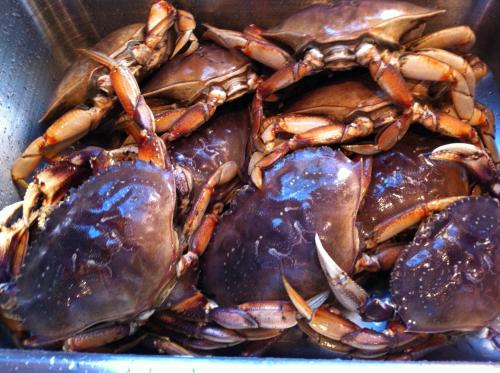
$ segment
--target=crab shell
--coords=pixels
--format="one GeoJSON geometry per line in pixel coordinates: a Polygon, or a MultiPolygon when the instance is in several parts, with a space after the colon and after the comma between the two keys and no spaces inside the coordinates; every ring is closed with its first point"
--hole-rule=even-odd
{"type": "MultiPolygon", "coordinates": [[[[363,37],[370,38],[391,46],[397,46],[404,35],[428,19],[445,11],[425,8],[407,2],[393,1],[340,1],[333,4],[314,4],[289,17],[279,25],[262,32],[262,36],[269,38],[291,47],[298,54],[312,44],[324,44],[355,41],[363,37]]],[[[411,35],[412,39],[417,35],[411,35]]]]}
{"type": "Polygon", "coordinates": [[[315,252],[314,236],[317,231],[330,253],[345,270],[350,270],[358,251],[358,240],[354,224],[361,196],[363,161],[353,162],[340,151],[322,147],[299,150],[285,157],[265,173],[262,190],[250,186],[243,189],[234,197],[230,210],[222,216],[209,247],[202,259],[201,288],[219,304],[225,306],[251,301],[270,300],[286,300],[287,296],[280,277],[283,273],[305,297],[316,295],[328,287],[315,252]]]}
{"type": "MultiPolygon", "coordinates": [[[[183,103],[191,103],[202,94],[203,90],[210,85],[224,82],[235,76],[242,75],[250,69],[250,64],[248,60],[236,51],[222,48],[214,44],[204,44],[199,46],[195,52],[188,56],[178,55],[162,67],[146,85],[143,90],[144,97],[167,97],[183,103]]],[[[245,92],[243,92],[238,96],[233,96],[235,99],[245,92]]]]}
{"type": "Polygon", "coordinates": [[[361,237],[368,238],[376,225],[414,206],[442,198],[457,196],[464,196],[469,194],[469,185],[466,169],[459,164],[451,162],[430,161],[426,156],[432,152],[436,147],[449,143],[447,139],[428,132],[422,134],[411,129],[391,150],[374,156],[371,180],[358,215],[361,237]]]}
{"type": "Polygon", "coordinates": [[[242,173],[245,165],[246,148],[250,127],[249,121],[249,116],[246,110],[222,107],[215,115],[206,125],[186,138],[182,138],[174,142],[171,146],[169,153],[177,166],[181,166],[189,170],[192,177],[193,201],[198,196],[204,184],[217,169],[226,162],[233,161],[237,164],[238,168],[242,173]]]}
{"type": "MultiPolygon", "coordinates": [[[[66,72],[64,77],[57,87],[47,110],[40,120],[42,122],[47,122],[66,111],[76,106],[84,103],[90,97],[92,85],[92,76],[94,71],[101,66],[88,58],[81,56],[70,66],[66,72]]],[[[92,47],[93,50],[106,54],[113,58],[124,51],[130,43],[143,41],[144,37],[144,23],[136,23],[121,28],[109,34],[92,47]]]]}
{"type": "Polygon", "coordinates": [[[28,249],[20,274],[15,280],[17,291],[16,299],[17,305],[16,313],[22,317],[23,324],[41,344],[68,338],[96,324],[111,321],[131,321],[161,303],[169,293],[176,277],[175,265],[180,256],[176,234],[173,227],[176,196],[174,177],[172,172],[141,161],[121,163],[110,167],[85,182],[51,213],[44,228],[28,249]]]}
{"type": "Polygon", "coordinates": [[[500,315],[500,204],[497,199],[486,197],[469,197],[455,203],[445,210],[433,216],[421,226],[413,241],[400,256],[392,273],[391,287],[394,300],[398,306],[398,312],[410,332],[422,332],[470,331],[480,329],[500,315]]]}
{"type": "Polygon", "coordinates": [[[318,115],[327,115],[333,119],[342,122],[357,113],[369,113],[384,107],[393,105],[386,95],[373,81],[367,74],[363,73],[360,75],[349,74],[345,77],[336,79],[335,82],[309,91],[297,99],[287,106],[285,112],[290,113],[318,115]]]}

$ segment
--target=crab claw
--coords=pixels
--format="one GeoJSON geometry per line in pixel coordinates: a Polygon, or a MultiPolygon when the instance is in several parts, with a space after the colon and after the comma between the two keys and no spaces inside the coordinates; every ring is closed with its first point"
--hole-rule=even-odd
{"type": "Polygon", "coordinates": [[[478,180],[478,181],[487,186],[490,192],[494,197],[499,198],[500,196],[500,175],[494,163],[485,151],[474,145],[463,143],[453,143],[451,144],[444,145],[435,149],[430,156],[431,159],[436,160],[442,160],[459,162],[465,166],[478,180]]]}
{"type": "Polygon", "coordinates": [[[336,262],[332,259],[323,246],[317,233],[315,236],[315,243],[320,264],[327,279],[331,289],[338,301],[347,309],[351,311],[358,312],[365,304],[368,298],[368,295],[364,289],[358,285],[355,281],[351,279],[349,275],[340,268],[336,262]]]}
{"type": "Polygon", "coordinates": [[[360,327],[343,316],[322,306],[314,311],[307,302],[298,293],[291,285],[283,275],[282,280],[287,293],[300,315],[306,319],[309,327],[314,331],[325,337],[335,341],[339,341],[352,347],[375,351],[385,350],[391,346],[393,342],[391,337],[385,335],[365,328],[360,327]]]}

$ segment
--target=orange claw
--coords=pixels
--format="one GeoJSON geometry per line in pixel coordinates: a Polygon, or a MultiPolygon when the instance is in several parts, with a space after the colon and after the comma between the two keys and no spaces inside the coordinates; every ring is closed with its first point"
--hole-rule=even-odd
{"type": "Polygon", "coordinates": [[[128,116],[133,118],[138,127],[128,126],[127,130],[134,138],[139,147],[138,159],[146,161],[152,161],[161,168],[165,168],[165,150],[162,141],[156,136],[155,129],[155,121],[153,113],[147,104],[141,93],[136,79],[126,66],[121,65],[103,53],[82,49],[77,49],[77,51],[103,65],[108,68],[110,77],[113,87],[120,102],[128,116]]]}
{"type": "Polygon", "coordinates": [[[161,0],[156,2],[151,6],[147,22],[145,43],[149,48],[154,49],[161,40],[166,31],[173,25],[176,17],[177,11],[172,5],[165,1],[161,0]]]}
{"type": "Polygon", "coordinates": [[[466,197],[467,196],[461,196],[457,197],[449,197],[431,201],[426,203],[422,203],[412,207],[376,225],[373,230],[371,238],[366,242],[367,248],[373,248],[378,244],[385,241],[419,222],[433,213],[443,210],[450,204],[466,197]]]}
{"type": "Polygon", "coordinates": [[[363,328],[361,328],[340,314],[329,310],[323,306],[314,311],[309,307],[307,303],[295,290],[284,277],[282,277],[283,283],[288,294],[292,302],[299,312],[308,322],[308,326],[314,331],[329,339],[358,348],[373,351],[385,350],[391,347],[393,343],[393,339],[387,335],[363,328]]]}
{"type": "Polygon", "coordinates": [[[208,29],[203,36],[226,48],[239,48],[244,54],[257,61],[276,70],[283,68],[292,62],[292,58],[286,51],[271,43],[259,35],[258,28],[249,28],[246,33],[242,33],[234,31],[221,29],[205,24],[203,25],[208,29]]]}

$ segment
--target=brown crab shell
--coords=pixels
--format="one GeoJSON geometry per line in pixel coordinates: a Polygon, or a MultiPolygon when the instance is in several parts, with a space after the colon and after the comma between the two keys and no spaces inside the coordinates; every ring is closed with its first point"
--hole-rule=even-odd
{"type": "Polygon", "coordinates": [[[176,276],[175,265],[180,255],[176,236],[173,226],[176,196],[173,173],[144,162],[123,162],[111,167],[85,182],[51,213],[44,228],[28,249],[19,277],[15,281],[17,289],[17,313],[21,316],[24,325],[36,339],[39,344],[65,339],[94,325],[109,321],[132,321],[135,317],[161,303],[170,291],[176,276]]]}
{"type": "Polygon", "coordinates": [[[429,218],[419,229],[413,241],[400,256],[392,273],[391,287],[394,300],[398,306],[398,313],[405,323],[408,330],[414,332],[472,331],[486,326],[500,314],[500,204],[497,199],[481,196],[466,198],[451,205],[445,210],[429,218]]]}
{"type": "Polygon", "coordinates": [[[285,112],[290,113],[318,115],[327,115],[333,119],[342,122],[356,113],[369,113],[373,111],[393,104],[367,74],[362,73],[361,75],[342,77],[336,79],[334,83],[311,90],[288,105],[285,112]]]}
{"type": "MultiPolygon", "coordinates": [[[[78,105],[84,104],[89,97],[89,92],[92,84],[91,77],[94,70],[100,65],[81,55],[75,61],[68,69],[55,91],[50,102],[47,110],[39,121],[42,122],[49,122],[66,111],[78,105]]],[[[109,34],[92,47],[93,50],[106,54],[113,58],[120,53],[124,51],[130,41],[143,41],[144,37],[144,23],[136,23],[121,28],[109,34]]]]}
{"type": "Polygon", "coordinates": [[[281,24],[262,32],[263,36],[274,40],[291,47],[296,53],[311,45],[353,41],[365,37],[370,38],[391,45],[396,46],[404,34],[410,30],[416,28],[419,24],[436,15],[445,12],[441,10],[429,9],[411,3],[400,1],[339,1],[332,4],[314,4],[285,19],[281,24]]]}
{"type": "Polygon", "coordinates": [[[189,56],[179,55],[175,57],[161,68],[144,87],[143,92],[145,97],[163,97],[170,98],[183,103],[190,103],[199,96],[204,89],[209,85],[224,81],[231,77],[244,73],[250,66],[249,61],[243,56],[235,50],[223,48],[211,43],[207,43],[199,46],[197,50],[189,56]]]}
{"type": "Polygon", "coordinates": [[[250,130],[250,119],[247,110],[228,108],[225,104],[208,123],[188,137],[177,140],[170,146],[170,154],[176,165],[184,167],[190,171],[193,183],[193,201],[198,196],[203,186],[212,174],[223,164],[233,160],[238,166],[241,174],[244,174],[247,141],[250,130]]]}
{"type": "Polygon", "coordinates": [[[201,285],[203,291],[221,305],[233,305],[249,301],[270,300],[288,300],[287,295],[281,280],[282,273],[307,298],[329,288],[317,258],[313,237],[317,232],[331,256],[346,270],[350,271],[358,251],[358,238],[354,223],[360,201],[363,161],[353,162],[340,151],[324,147],[299,150],[287,156],[265,172],[263,188],[258,190],[251,186],[246,187],[234,197],[230,210],[222,216],[209,247],[202,258],[201,285]]]}

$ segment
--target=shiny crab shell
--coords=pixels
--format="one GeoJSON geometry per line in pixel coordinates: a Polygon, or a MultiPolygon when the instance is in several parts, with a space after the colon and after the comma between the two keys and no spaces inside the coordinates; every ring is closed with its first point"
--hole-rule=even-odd
{"type": "Polygon", "coordinates": [[[407,2],[391,1],[340,1],[333,4],[315,4],[289,17],[279,25],[262,32],[262,36],[275,40],[291,47],[298,53],[314,44],[324,44],[354,41],[363,37],[367,37],[392,46],[398,45],[402,37],[409,31],[415,28],[427,19],[443,12],[442,10],[435,10],[422,7],[407,2]]]}
{"type": "Polygon", "coordinates": [[[173,226],[176,198],[175,183],[173,173],[140,161],[112,166],[84,183],[51,213],[43,229],[28,249],[19,276],[15,281],[18,291],[16,297],[17,307],[16,312],[22,317],[24,325],[41,342],[51,342],[67,338],[95,324],[113,320],[131,320],[163,301],[170,290],[176,277],[175,266],[180,254],[173,226]]]}
{"type": "Polygon", "coordinates": [[[404,321],[408,330],[412,332],[442,332],[458,330],[467,331],[480,329],[500,315],[500,277],[498,271],[500,267],[500,205],[498,199],[481,196],[467,198],[457,202],[444,211],[433,216],[421,226],[413,241],[401,255],[392,273],[391,289],[399,314],[404,321]]]}
{"type": "Polygon", "coordinates": [[[272,300],[286,300],[286,294],[281,281],[281,275],[285,274],[300,289],[308,296],[313,296],[327,288],[314,248],[314,237],[315,231],[325,240],[331,243],[331,255],[347,270],[351,269],[359,244],[354,227],[355,220],[362,193],[363,161],[353,162],[341,152],[325,148],[309,148],[292,153],[266,172],[263,190],[246,187],[234,198],[230,210],[223,215],[217,227],[210,245],[202,260],[202,290],[209,296],[213,296],[217,303],[224,306],[253,301],[272,300]]]}
{"type": "MultiPolygon", "coordinates": [[[[145,97],[167,97],[183,103],[191,103],[200,96],[207,87],[213,84],[217,84],[224,85],[233,78],[238,79],[239,76],[245,75],[251,70],[251,66],[248,60],[236,51],[222,48],[214,44],[203,44],[192,54],[188,56],[178,56],[162,67],[146,85],[143,90],[145,97]]],[[[247,92],[245,90],[233,96],[229,92],[227,97],[236,98],[247,92]]]]}
{"type": "MultiPolygon", "coordinates": [[[[52,119],[70,109],[85,102],[91,95],[90,89],[93,87],[92,82],[93,76],[96,70],[100,69],[100,65],[88,58],[81,56],[70,66],[55,91],[47,110],[40,121],[44,122],[52,119]]],[[[105,54],[113,58],[125,51],[129,44],[136,42],[142,42],[144,39],[144,23],[136,23],[121,28],[113,32],[105,37],[92,47],[94,50],[105,54]]]]}

